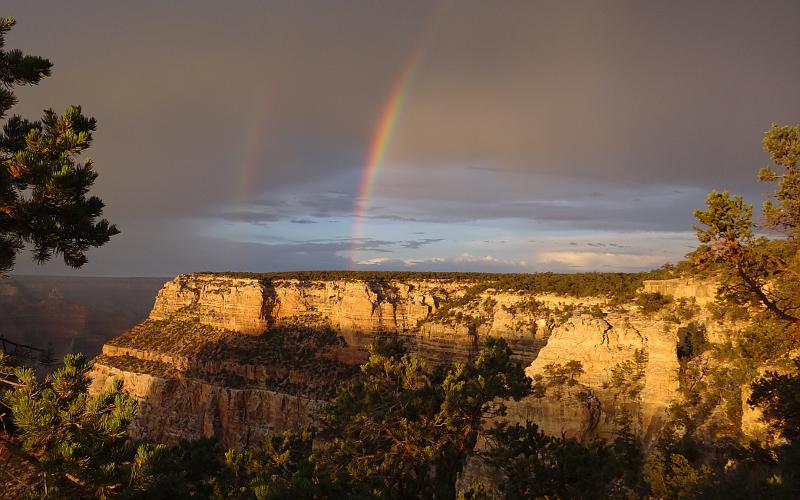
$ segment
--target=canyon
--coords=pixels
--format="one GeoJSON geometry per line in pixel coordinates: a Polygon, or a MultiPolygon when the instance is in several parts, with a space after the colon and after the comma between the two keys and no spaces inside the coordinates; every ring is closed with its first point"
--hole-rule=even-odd
{"type": "Polygon", "coordinates": [[[123,334],[107,342],[95,360],[91,392],[100,392],[116,377],[139,402],[139,411],[129,433],[171,443],[187,437],[216,436],[225,448],[246,448],[257,444],[266,433],[315,424],[320,409],[358,370],[358,364],[367,359],[369,345],[381,336],[398,335],[413,352],[432,363],[463,361],[476,354],[486,336],[504,337],[531,378],[547,390],[509,404],[507,419],[517,421],[532,420],[548,433],[583,438],[612,436],[621,411],[634,415],[637,431],[644,437],[652,436],[663,422],[668,405],[677,398],[680,345],[688,322],[704,327],[714,322],[703,307],[713,283],[690,280],[653,280],[642,283],[642,290],[675,296],[680,300],[656,314],[645,314],[636,303],[601,295],[589,296],[498,287],[461,277],[450,279],[360,279],[356,278],[304,279],[243,277],[215,274],[180,275],[161,287],[148,318],[123,334]],[[572,362],[581,364],[569,385],[553,383],[553,373],[572,362]],[[636,385],[638,391],[627,400],[620,395],[620,384],[636,385]],[[675,312],[680,305],[683,316],[675,312]]]}
{"type": "MultiPolygon", "coordinates": [[[[12,342],[48,352],[48,356],[53,360],[60,360],[67,353],[81,352],[91,357],[98,355],[105,342],[121,334],[146,318],[153,304],[154,296],[168,278],[111,278],[64,276],[35,276],[13,275],[0,281],[0,336],[12,342]]],[[[52,364],[41,367],[45,372],[51,370],[52,364]]]]}

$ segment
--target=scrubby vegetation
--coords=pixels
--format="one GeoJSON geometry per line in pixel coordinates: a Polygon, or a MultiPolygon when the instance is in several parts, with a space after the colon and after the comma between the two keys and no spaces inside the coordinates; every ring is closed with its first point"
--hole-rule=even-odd
{"type": "Polygon", "coordinates": [[[639,306],[642,312],[647,315],[651,315],[659,311],[672,302],[672,298],[664,295],[658,292],[649,293],[647,292],[637,294],[635,304],[639,306]]]}
{"type": "Polygon", "coordinates": [[[513,274],[438,272],[312,271],[261,273],[240,273],[234,272],[212,273],[198,273],[236,278],[244,278],[268,281],[297,280],[303,282],[345,280],[387,283],[394,281],[423,281],[428,280],[445,282],[474,283],[467,292],[470,297],[474,297],[489,289],[500,291],[521,291],[544,294],[548,293],[580,297],[608,297],[620,302],[633,298],[645,279],[662,279],[679,276],[672,266],[653,271],[638,273],[603,273],[595,272],[568,274],[549,273],[513,274]]]}
{"type": "Polygon", "coordinates": [[[137,372],[161,376],[176,373],[176,367],[180,367],[180,375],[215,383],[234,388],[258,388],[321,399],[328,399],[333,396],[339,385],[355,376],[357,371],[353,366],[336,360],[334,356],[335,349],[343,345],[343,340],[333,329],[323,323],[290,322],[278,325],[259,335],[248,335],[213,327],[194,321],[161,321],[147,320],[109,343],[120,351],[100,358],[103,364],[121,369],[132,368],[137,372]],[[169,363],[156,360],[143,360],[130,354],[138,350],[145,350],[161,357],[169,363]]]}
{"type": "Polygon", "coordinates": [[[672,306],[664,317],[665,320],[673,323],[680,324],[691,320],[701,313],[701,308],[697,304],[695,298],[680,298],[672,302],[672,306]]]}

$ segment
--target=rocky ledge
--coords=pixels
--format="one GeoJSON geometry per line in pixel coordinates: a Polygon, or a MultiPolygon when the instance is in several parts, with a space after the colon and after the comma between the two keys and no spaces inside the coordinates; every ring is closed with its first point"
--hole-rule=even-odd
{"type": "MultiPolygon", "coordinates": [[[[265,433],[313,423],[322,405],[353,375],[377,335],[400,335],[411,349],[432,362],[452,362],[473,355],[486,335],[505,337],[540,390],[510,407],[509,419],[537,421],[546,431],[586,437],[610,434],[621,411],[633,414],[643,435],[651,434],[677,393],[678,354],[686,308],[693,310],[691,321],[704,323],[709,317],[694,301],[682,300],[683,319],[668,311],[655,317],[645,316],[635,304],[613,301],[607,296],[575,296],[530,290],[500,289],[469,279],[274,279],[197,274],[176,277],[160,290],[148,319],[105,345],[94,366],[92,390],[96,391],[118,377],[140,402],[140,410],[130,432],[168,442],[200,436],[217,436],[224,446],[242,448],[257,442],[265,433]]],[[[708,293],[706,283],[672,283],[664,286],[651,280],[646,288],[685,298],[708,293]]]]}

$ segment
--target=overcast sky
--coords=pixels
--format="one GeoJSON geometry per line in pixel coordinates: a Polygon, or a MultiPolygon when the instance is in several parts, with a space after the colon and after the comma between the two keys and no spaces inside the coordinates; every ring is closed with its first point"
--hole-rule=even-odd
{"type": "Polygon", "coordinates": [[[273,271],[299,269],[367,269],[520,271],[640,270],[679,259],[694,246],[691,212],[712,188],[731,189],[758,203],[767,188],[754,182],[757,170],[767,162],[760,139],[772,121],[783,124],[800,122],[800,2],[617,2],[496,2],[332,1],[35,2],[5,1],[2,13],[18,20],[6,46],[47,57],[54,63],[53,77],[18,93],[21,101],[14,111],[32,119],[44,108],[79,104],[99,122],[91,152],[100,175],[93,191],[107,202],[106,216],[123,231],[103,248],[91,251],[89,264],[76,273],[57,261],[37,268],[25,254],[18,259],[16,273],[164,276],[203,270],[273,271]],[[355,212],[368,153],[391,90],[412,58],[417,63],[364,215],[355,212]]]}

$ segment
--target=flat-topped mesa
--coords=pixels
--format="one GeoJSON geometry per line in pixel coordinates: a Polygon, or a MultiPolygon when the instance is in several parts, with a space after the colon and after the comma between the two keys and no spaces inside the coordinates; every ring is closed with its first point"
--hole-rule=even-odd
{"type": "MultiPolygon", "coordinates": [[[[577,298],[552,294],[540,294],[533,300],[530,293],[485,289],[468,296],[477,283],[468,280],[418,279],[369,280],[347,279],[313,280],[241,278],[210,274],[179,275],[160,290],[149,319],[156,321],[187,321],[241,333],[259,335],[273,326],[288,322],[326,323],[344,337],[354,361],[362,359],[375,334],[381,332],[399,333],[410,337],[414,346],[432,358],[444,361],[467,356],[474,350],[477,339],[489,335],[507,338],[520,356],[529,361],[541,346],[552,325],[551,310],[575,306],[577,298]],[[361,351],[361,357],[354,355],[355,350],[361,351]]],[[[607,299],[587,297],[579,301],[584,304],[603,304],[607,299]]]]}
{"type": "MultiPolygon", "coordinates": [[[[555,281],[550,275],[511,277],[503,281],[490,276],[361,276],[342,273],[313,278],[280,275],[241,276],[198,274],[179,276],[162,286],[148,319],[105,345],[95,363],[93,391],[98,391],[116,377],[121,378],[141,403],[132,431],[165,442],[202,436],[217,436],[224,447],[242,448],[258,442],[263,434],[315,423],[321,405],[335,394],[336,388],[358,374],[358,364],[366,358],[366,348],[378,335],[397,334],[406,340],[410,349],[431,362],[452,362],[474,356],[485,336],[503,337],[532,376],[547,375],[546,366],[580,361],[583,371],[564,394],[548,394],[538,399],[531,397],[510,406],[510,416],[520,421],[530,417],[549,432],[606,436],[613,430],[617,399],[607,386],[621,366],[630,368],[640,354],[647,358],[640,367],[642,388],[639,395],[641,432],[650,433],[676,394],[675,378],[680,324],[643,316],[638,306],[622,301],[611,302],[611,294],[623,287],[627,298],[641,285],[633,280],[601,283],[595,275],[585,282],[572,276],[555,281]],[[587,407],[584,395],[570,393],[589,388],[597,401],[596,407],[587,407]],[[588,295],[587,283],[600,293],[588,295]],[[604,421],[595,422],[598,411],[604,421]]],[[[661,287],[651,281],[647,288],[669,294],[687,287],[661,287]]]]}
{"type": "Polygon", "coordinates": [[[181,275],[166,283],[157,294],[154,306],[148,318],[152,320],[174,320],[197,321],[203,324],[228,330],[244,333],[261,334],[268,328],[271,318],[269,291],[266,285],[257,280],[230,278],[220,279],[214,276],[194,275],[181,275]]]}
{"type": "Polygon", "coordinates": [[[423,281],[413,282],[374,282],[347,280],[315,281],[285,280],[264,280],[200,274],[179,276],[166,284],[158,294],[150,319],[159,320],[194,320],[207,325],[244,333],[260,334],[277,321],[315,316],[326,319],[335,329],[345,332],[384,331],[407,331],[436,311],[439,303],[447,300],[452,292],[465,289],[466,285],[423,281]]]}

